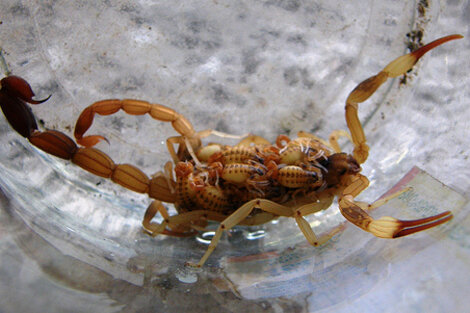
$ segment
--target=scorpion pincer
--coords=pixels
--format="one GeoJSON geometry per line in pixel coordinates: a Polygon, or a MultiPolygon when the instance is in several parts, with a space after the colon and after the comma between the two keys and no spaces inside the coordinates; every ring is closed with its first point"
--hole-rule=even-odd
{"type": "Polygon", "coordinates": [[[402,190],[370,204],[354,200],[369,184],[369,180],[362,174],[360,165],[367,160],[369,148],[358,114],[358,105],[365,101],[389,78],[400,76],[411,70],[416,62],[428,51],[446,42],[461,38],[461,35],[451,35],[436,40],[389,63],[383,70],[360,83],[346,98],[345,115],[349,132],[338,130],[333,132],[328,141],[306,132],[300,132],[295,140],[281,134],[274,144],[259,136],[234,136],[209,129],[197,132],[187,118],[166,106],[145,101],[129,99],[112,99],[95,102],[83,110],[76,123],[74,134],[75,140],[62,132],[54,130],[39,130],[33,113],[28,104],[38,105],[50,99],[34,100],[34,93],[26,80],[16,76],[7,76],[0,81],[0,106],[10,126],[34,146],[47,153],[69,161],[98,176],[110,179],[116,183],[135,192],[147,194],[153,200],[144,215],[143,226],[149,235],[193,236],[199,231],[206,229],[209,221],[219,222],[218,227],[206,252],[195,266],[202,266],[216,247],[223,233],[236,225],[259,225],[280,217],[293,217],[309,243],[316,246],[325,242],[334,235],[336,230],[317,238],[305,216],[327,209],[337,197],[341,214],[349,221],[365,231],[382,238],[395,238],[408,235],[440,225],[452,219],[453,215],[448,211],[429,217],[407,221],[390,217],[372,218],[367,211],[381,205],[407,190],[402,190]],[[163,171],[149,177],[135,166],[128,164],[117,164],[106,154],[93,146],[105,138],[99,135],[84,135],[92,124],[95,115],[111,115],[121,110],[131,115],[148,115],[157,121],[170,122],[179,135],[166,139],[171,161],[166,164],[163,171]],[[236,146],[230,146],[215,143],[204,146],[201,139],[211,135],[222,137],[242,138],[236,146]],[[351,154],[342,151],[337,141],[339,137],[349,138],[354,147],[351,154]],[[173,204],[179,214],[170,216],[163,202],[173,204]],[[160,223],[152,221],[158,212],[164,220],[160,223]]]}

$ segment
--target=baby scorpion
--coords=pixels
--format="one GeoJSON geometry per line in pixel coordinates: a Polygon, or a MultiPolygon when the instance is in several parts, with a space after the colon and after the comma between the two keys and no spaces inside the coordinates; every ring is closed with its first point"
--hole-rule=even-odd
{"type": "Polygon", "coordinates": [[[345,112],[349,132],[334,131],[327,142],[311,134],[301,132],[295,140],[281,135],[274,145],[259,136],[233,136],[210,130],[197,132],[186,118],[169,107],[144,101],[131,99],[119,100],[115,99],[98,101],[83,110],[76,123],[74,134],[76,142],[66,134],[53,130],[39,130],[32,111],[27,103],[36,105],[49,100],[33,100],[34,94],[29,84],[24,79],[14,76],[7,76],[0,81],[0,103],[3,113],[13,129],[29,140],[31,144],[47,153],[69,161],[96,175],[107,178],[133,191],[147,194],[154,200],[147,209],[143,221],[143,227],[150,235],[191,236],[206,228],[208,221],[215,221],[220,223],[206,252],[197,264],[189,264],[200,267],[205,263],[217,245],[223,232],[237,225],[259,225],[280,217],[293,217],[309,243],[316,246],[325,242],[335,234],[331,233],[318,238],[304,217],[330,207],[334,198],[338,198],[340,212],[350,222],[373,235],[383,238],[395,238],[408,235],[440,225],[452,219],[453,215],[448,211],[429,217],[406,221],[388,217],[373,219],[366,210],[377,207],[405,191],[403,190],[370,204],[354,200],[369,184],[369,180],[360,173],[360,165],[366,161],[369,149],[358,115],[358,105],[366,100],[388,79],[405,74],[428,51],[446,42],[461,38],[461,35],[451,35],[436,40],[410,53],[397,58],[387,65],[382,71],[360,83],[349,95],[346,101],[345,112]],[[121,110],[131,115],[149,115],[158,121],[169,122],[180,135],[167,139],[167,147],[173,162],[168,162],[163,170],[150,178],[135,166],[128,164],[115,164],[111,158],[93,146],[105,137],[97,135],[83,136],[93,123],[94,114],[111,115],[121,110]],[[202,145],[201,139],[210,135],[225,137],[244,137],[234,148],[218,144],[202,145]],[[336,139],[342,136],[348,137],[354,145],[352,154],[342,152],[336,139]],[[178,214],[171,217],[162,202],[174,204],[178,214]],[[151,221],[158,212],[164,219],[161,224],[151,221]]]}

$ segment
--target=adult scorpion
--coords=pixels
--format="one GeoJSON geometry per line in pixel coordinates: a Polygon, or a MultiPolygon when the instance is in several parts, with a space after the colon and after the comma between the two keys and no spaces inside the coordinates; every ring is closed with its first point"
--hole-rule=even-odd
{"type": "Polygon", "coordinates": [[[369,180],[362,174],[360,165],[367,160],[369,148],[358,115],[358,105],[366,100],[389,78],[400,76],[411,70],[416,62],[428,51],[446,42],[461,38],[461,35],[451,35],[436,40],[412,52],[395,59],[377,74],[361,82],[347,97],[345,109],[346,120],[349,131],[334,131],[327,141],[305,132],[300,132],[295,140],[281,134],[273,145],[264,138],[254,135],[240,136],[240,142],[234,146],[218,144],[202,145],[202,139],[210,135],[234,137],[214,130],[195,131],[189,120],[169,107],[140,100],[126,99],[122,100],[114,99],[98,101],[84,109],[77,120],[74,133],[75,141],[64,133],[54,130],[39,130],[31,109],[26,103],[37,105],[50,99],[34,100],[34,94],[28,82],[18,76],[7,76],[0,81],[0,106],[11,127],[36,147],[51,155],[67,160],[98,176],[110,179],[116,183],[135,192],[148,194],[153,200],[146,212],[143,221],[144,230],[151,235],[192,236],[207,227],[209,221],[220,222],[206,252],[197,264],[189,264],[199,267],[205,263],[217,245],[223,232],[237,225],[259,225],[280,217],[290,217],[294,219],[310,244],[316,246],[325,242],[336,233],[331,232],[318,238],[304,217],[328,208],[337,196],[341,214],[350,222],[373,235],[383,238],[397,238],[435,227],[452,219],[453,215],[448,211],[429,217],[406,221],[390,217],[372,218],[367,211],[380,206],[407,190],[402,190],[370,204],[354,200],[369,184],[369,180]],[[131,115],[148,115],[159,121],[170,122],[179,135],[167,139],[166,143],[173,162],[168,162],[162,171],[150,177],[131,164],[116,164],[108,155],[92,146],[105,138],[98,135],[84,135],[92,124],[95,115],[111,115],[121,110],[131,115]],[[347,137],[355,145],[352,154],[342,152],[338,143],[338,137],[347,137]],[[178,214],[171,216],[162,202],[174,204],[178,214]],[[164,218],[162,223],[151,222],[158,212],[164,218]]]}

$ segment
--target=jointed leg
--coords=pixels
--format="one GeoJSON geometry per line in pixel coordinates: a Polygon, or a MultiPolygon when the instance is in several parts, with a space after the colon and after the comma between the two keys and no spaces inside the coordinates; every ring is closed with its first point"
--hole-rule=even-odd
{"type": "Polygon", "coordinates": [[[150,204],[145,213],[144,218],[142,224],[145,231],[152,235],[161,234],[165,229],[167,225],[167,221],[169,217],[169,215],[166,209],[160,201],[156,200],[150,204]],[[151,221],[158,211],[164,219],[164,221],[162,224],[152,223],[151,221]]]}
{"type": "Polygon", "coordinates": [[[243,205],[232,214],[221,222],[214,235],[208,248],[206,252],[201,259],[197,264],[189,263],[189,265],[197,267],[201,267],[205,263],[216,247],[220,239],[223,232],[228,230],[241,223],[247,218],[254,209],[259,209],[277,216],[292,216],[293,212],[290,208],[265,199],[255,199],[248,202],[243,205]]]}
{"type": "Polygon", "coordinates": [[[187,151],[197,166],[202,166],[194,150],[194,147],[200,147],[200,139],[213,135],[224,138],[240,139],[245,137],[248,135],[234,135],[225,133],[210,129],[202,131],[198,132],[191,138],[183,136],[179,136],[171,137],[167,140],[167,147],[170,154],[175,164],[180,161],[181,161],[176,152],[173,145],[177,144],[181,147],[186,147],[187,151]]]}
{"type": "Polygon", "coordinates": [[[324,235],[318,238],[313,231],[310,225],[303,217],[326,209],[330,207],[334,197],[326,197],[318,202],[313,203],[305,205],[295,210],[295,219],[297,224],[309,243],[313,246],[317,246],[321,245],[325,243],[341,230],[341,226],[336,228],[324,235]]]}
{"type": "Polygon", "coordinates": [[[189,212],[193,214],[183,214],[175,216],[169,216],[169,215],[166,209],[160,201],[157,200],[152,202],[145,212],[144,218],[142,224],[147,233],[154,237],[160,234],[178,237],[188,237],[196,235],[196,228],[198,228],[198,224],[207,224],[207,222],[204,218],[204,213],[199,212],[195,214],[193,212],[189,212]],[[160,224],[151,221],[158,211],[165,220],[160,224]],[[176,216],[178,219],[174,220],[176,216]]]}
{"type": "Polygon", "coordinates": [[[336,130],[332,132],[329,137],[329,142],[331,146],[336,153],[340,153],[341,151],[341,149],[338,143],[338,139],[341,137],[345,137],[349,139],[352,143],[352,139],[350,135],[347,131],[343,130],[336,130]]]}
{"type": "Polygon", "coordinates": [[[302,137],[311,138],[318,141],[327,147],[334,148],[328,142],[321,138],[313,134],[303,131],[299,131],[297,135],[299,138],[302,137]]]}
{"type": "Polygon", "coordinates": [[[240,137],[243,138],[236,146],[244,146],[261,145],[270,145],[270,142],[266,139],[260,136],[250,134],[246,134],[248,135],[244,135],[240,137]]]}
{"type": "Polygon", "coordinates": [[[442,44],[451,40],[462,38],[462,35],[450,35],[434,41],[408,54],[399,57],[390,63],[380,72],[376,75],[369,78],[362,82],[351,92],[346,101],[346,118],[347,124],[352,136],[352,140],[354,144],[354,158],[361,164],[367,159],[369,147],[366,143],[366,139],[364,134],[363,129],[358,117],[358,104],[365,101],[389,78],[393,78],[404,74],[411,69],[424,54],[430,50],[442,44]]]}
{"type": "Polygon", "coordinates": [[[370,204],[366,202],[358,201],[354,201],[354,203],[362,209],[365,210],[372,210],[381,206],[385,204],[389,201],[412,189],[411,187],[407,187],[383,198],[377,200],[370,204]]]}
{"type": "Polygon", "coordinates": [[[344,190],[343,194],[339,200],[339,207],[342,214],[347,220],[364,230],[371,233],[376,236],[382,238],[395,238],[404,236],[437,226],[450,220],[454,215],[449,211],[433,216],[425,218],[407,221],[401,220],[391,217],[382,217],[378,219],[374,219],[364,210],[377,207],[408,190],[408,188],[381,199],[370,205],[366,203],[355,201],[354,198],[358,193],[367,187],[368,183],[366,178],[362,175],[361,179],[356,180],[344,190]]]}
{"type": "Polygon", "coordinates": [[[144,218],[142,223],[144,230],[152,236],[156,236],[160,234],[179,237],[186,237],[193,236],[197,233],[189,227],[179,227],[179,225],[172,223],[173,228],[171,228],[170,223],[170,217],[166,209],[160,201],[157,200],[152,202],[145,212],[144,218]],[[151,221],[158,211],[165,220],[160,224],[151,221]]]}
{"type": "Polygon", "coordinates": [[[201,131],[197,133],[200,138],[204,138],[209,136],[212,135],[223,138],[236,139],[240,139],[244,138],[249,137],[249,134],[237,135],[230,134],[218,131],[212,129],[208,129],[208,130],[201,131]]]}
{"type": "Polygon", "coordinates": [[[172,216],[169,215],[166,209],[160,201],[157,200],[152,202],[145,212],[144,219],[142,223],[145,230],[148,233],[152,236],[156,236],[160,234],[182,237],[193,236],[198,232],[195,231],[204,231],[208,220],[221,221],[226,218],[226,216],[216,212],[205,210],[199,210],[191,211],[172,216]],[[164,219],[161,224],[156,223],[151,221],[159,211],[164,219]]]}

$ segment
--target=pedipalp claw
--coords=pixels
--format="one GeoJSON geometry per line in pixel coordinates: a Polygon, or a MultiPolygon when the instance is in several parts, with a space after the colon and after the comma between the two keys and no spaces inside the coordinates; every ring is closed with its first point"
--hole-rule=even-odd
{"type": "Polygon", "coordinates": [[[435,216],[421,219],[413,221],[407,221],[406,228],[394,234],[394,238],[396,238],[408,235],[434,227],[449,221],[453,218],[453,214],[449,211],[447,211],[442,213],[435,216]]]}
{"type": "Polygon", "coordinates": [[[433,49],[449,41],[463,38],[463,35],[454,34],[456,35],[451,35],[440,38],[429,43],[410,53],[397,58],[391,62],[386,66],[382,72],[386,73],[388,77],[396,77],[404,74],[412,68],[424,54],[433,49]]]}
{"type": "Polygon", "coordinates": [[[412,52],[410,53],[413,55],[418,59],[424,55],[424,54],[438,46],[452,40],[460,39],[464,38],[462,35],[458,34],[452,34],[454,35],[449,35],[435,40],[423,46],[412,52]]]}
{"type": "Polygon", "coordinates": [[[392,61],[381,71],[377,74],[361,82],[349,95],[346,101],[346,121],[351,134],[352,140],[354,147],[353,155],[360,164],[364,163],[368,156],[368,152],[369,148],[367,144],[363,128],[358,116],[358,104],[365,101],[376,92],[377,89],[389,78],[397,77],[406,73],[413,68],[413,67],[424,54],[436,47],[449,41],[463,38],[462,35],[455,34],[440,38],[410,53],[399,57],[392,61]]]}
{"type": "Polygon", "coordinates": [[[367,228],[368,231],[378,237],[385,238],[396,238],[405,236],[431,228],[442,224],[450,220],[454,217],[450,211],[447,211],[440,214],[433,216],[420,219],[404,221],[389,217],[383,217],[379,219],[371,221],[367,228]]]}

